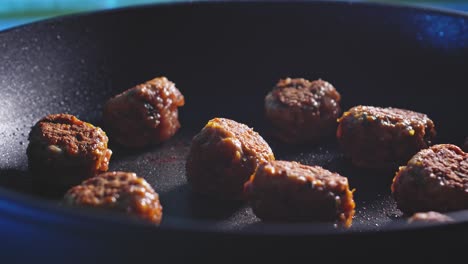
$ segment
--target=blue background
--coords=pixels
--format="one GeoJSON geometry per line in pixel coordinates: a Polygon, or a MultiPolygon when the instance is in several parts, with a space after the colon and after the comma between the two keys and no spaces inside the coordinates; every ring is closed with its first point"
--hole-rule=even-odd
{"type": "MultiPolygon", "coordinates": [[[[0,0],[0,30],[27,23],[47,18],[62,15],[88,11],[108,9],[136,5],[169,2],[185,2],[182,0],[0,0]]],[[[468,12],[468,0],[425,1],[418,0],[394,1],[389,0],[385,1],[374,0],[371,2],[383,2],[397,4],[408,4],[433,7],[468,12]]],[[[357,0],[361,2],[366,0],[357,0]]]]}

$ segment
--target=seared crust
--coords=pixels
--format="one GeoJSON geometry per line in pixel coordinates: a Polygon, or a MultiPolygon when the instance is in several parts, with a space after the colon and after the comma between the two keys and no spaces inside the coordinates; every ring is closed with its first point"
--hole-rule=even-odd
{"type": "Polygon", "coordinates": [[[350,227],[354,213],[355,205],[353,198],[353,192],[350,190],[347,178],[318,166],[308,166],[296,162],[284,161],[270,161],[259,166],[256,172],[245,185],[245,194],[255,214],[264,221],[328,221],[332,222],[336,221],[345,227],[350,227]]]}
{"type": "Polygon", "coordinates": [[[350,109],[339,118],[339,123],[336,135],[345,155],[350,158],[353,164],[359,167],[372,168],[395,168],[399,165],[406,163],[411,157],[421,149],[429,147],[436,134],[434,123],[424,114],[408,110],[395,108],[386,108],[367,106],[357,106],[350,109]]]}
{"type": "Polygon", "coordinates": [[[117,171],[115,172],[107,172],[87,180],[79,185],[72,188],[67,192],[64,198],[66,204],[74,206],[78,206],[95,208],[99,208],[121,212],[143,219],[152,223],[159,224],[162,219],[163,209],[159,200],[159,196],[147,182],[142,178],[138,177],[135,173],[117,171]]]}
{"type": "Polygon", "coordinates": [[[105,123],[113,140],[127,147],[142,147],[147,145],[160,143],[169,139],[177,132],[180,127],[180,123],[178,119],[178,107],[185,105],[184,97],[174,84],[165,77],[159,77],[142,84],[140,84],[121,93],[108,100],[104,106],[103,117],[105,123]]]}
{"type": "Polygon", "coordinates": [[[46,116],[37,122],[30,131],[27,152],[29,169],[35,175],[35,182],[39,187],[51,188],[50,192],[63,191],[87,178],[92,177],[101,172],[107,171],[110,158],[112,154],[111,150],[107,148],[108,139],[105,132],[101,129],[90,124],[82,121],[72,115],[66,114],[56,114],[46,116]]]}
{"type": "Polygon", "coordinates": [[[432,211],[428,211],[430,212],[419,212],[414,214],[408,219],[408,223],[415,223],[417,222],[434,223],[453,222],[454,220],[450,217],[444,214],[442,214],[438,212],[432,211]]]}
{"type": "Polygon", "coordinates": [[[191,185],[194,191],[224,199],[242,199],[243,185],[254,172],[260,162],[274,160],[273,152],[267,143],[257,132],[245,125],[229,119],[221,118],[214,118],[208,122],[204,128],[193,138],[186,164],[186,173],[188,181],[191,185]]]}
{"type": "Polygon", "coordinates": [[[337,125],[336,120],[339,116],[341,112],[340,104],[341,96],[331,84],[322,80],[309,81],[301,78],[295,79],[288,78],[280,80],[270,93],[265,97],[265,113],[267,118],[272,124],[277,131],[273,134],[281,140],[288,143],[317,143],[322,139],[333,136],[337,125]]]}
{"type": "Polygon", "coordinates": [[[449,144],[435,145],[427,149],[422,150],[412,157],[406,166],[401,166],[394,179],[391,188],[392,193],[399,209],[408,214],[424,211],[435,211],[444,212],[464,209],[468,209],[468,154],[462,151],[459,147],[449,144]]]}

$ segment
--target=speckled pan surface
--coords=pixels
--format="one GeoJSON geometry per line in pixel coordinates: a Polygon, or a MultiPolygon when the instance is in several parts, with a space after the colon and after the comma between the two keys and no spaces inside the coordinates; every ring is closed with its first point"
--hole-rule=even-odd
{"type": "MultiPolygon", "coordinates": [[[[321,78],[333,84],[342,96],[342,110],[359,104],[398,107],[425,113],[435,122],[438,133],[436,142],[462,144],[468,130],[466,119],[466,99],[468,59],[468,16],[428,10],[380,5],[320,2],[300,3],[210,3],[150,6],[59,18],[16,28],[0,33],[0,178],[0,195],[12,200],[16,197],[33,207],[42,203],[41,198],[29,195],[30,190],[26,158],[27,136],[32,125],[43,116],[50,113],[68,113],[99,126],[103,104],[110,96],[157,76],[164,76],[173,81],[186,98],[186,105],[179,110],[182,127],[175,137],[163,144],[135,151],[128,151],[110,142],[113,153],[109,170],[132,171],[146,178],[159,194],[164,208],[164,218],[161,230],[191,229],[214,232],[255,233],[275,233],[274,229],[264,227],[245,204],[220,202],[193,194],[186,182],[184,165],[192,137],[213,117],[227,117],[246,124],[258,131],[270,144],[278,159],[294,160],[311,165],[317,164],[348,177],[351,188],[355,188],[356,214],[350,234],[387,230],[402,217],[390,195],[390,185],[394,173],[354,169],[344,158],[333,140],[314,147],[287,147],[270,138],[263,114],[263,98],[279,79],[287,77],[321,78]]],[[[285,225],[278,228],[280,234],[298,233],[297,227],[285,225]]],[[[307,224],[302,234],[323,233],[322,229],[307,224]]],[[[47,201],[47,208],[57,215],[68,214],[59,207],[54,211],[54,201],[47,201]]],[[[468,221],[468,214],[457,212],[457,223],[468,221]]]]}

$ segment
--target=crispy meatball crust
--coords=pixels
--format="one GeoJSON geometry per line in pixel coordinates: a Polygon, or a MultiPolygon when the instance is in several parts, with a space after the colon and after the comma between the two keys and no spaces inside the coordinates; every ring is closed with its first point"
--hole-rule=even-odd
{"type": "Polygon", "coordinates": [[[345,155],[350,158],[352,162],[355,166],[367,168],[383,169],[396,168],[400,165],[405,163],[416,153],[421,149],[427,148],[431,143],[436,134],[434,123],[424,114],[407,110],[395,108],[385,108],[369,106],[357,106],[350,109],[339,118],[339,123],[336,135],[339,142],[345,155]]]}
{"type": "Polygon", "coordinates": [[[449,144],[440,144],[420,151],[410,159],[407,165],[400,168],[393,180],[391,187],[392,194],[400,210],[407,214],[418,212],[431,211],[445,212],[455,210],[468,209],[468,153],[463,152],[459,147],[449,144]]]}
{"type": "Polygon", "coordinates": [[[284,161],[273,161],[262,163],[258,168],[256,172],[244,186],[247,199],[255,214],[264,221],[327,221],[336,222],[345,227],[350,227],[354,213],[355,205],[353,198],[353,191],[350,190],[347,178],[318,166],[308,166],[296,162],[284,161]]]}
{"type": "Polygon", "coordinates": [[[438,212],[432,211],[428,211],[430,212],[419,212],[412,215],[407,221],[409,223],[415,223],[419,222],[430,223],[436,223],[453,222],[454,220],[450,217],[444,214],[442,214],[438,212]]]}
{"type": "Polygon", "coordinates": [[[74,185],[78,184],[85,179],[92,177],[99,173],[107,171],[112,151],[107,148],[108,138],[103,130],[88,123],[82,121],[72,115],[66,114],[53,114],[45,117],[38,121],[32,128],[29,135],[29,144],[27,148],[28,163],[29,169],[34,177],[34,184],[40,189],[44,188],[44,192],[57,193],[63,194],[67,189],[74,185]]]}
{"type": "Polygon", "coordinates": [[[176,133],[180,127],[180,123],[178,119],[178,107],[185,105],[184,97],[174,84],[165,77],[159,77],[142,84],[140,84],[121,93],[108,100],[104,106],[103,115],[104,122],[112,139],[125,146],[137,148],[166,141],[176,133]]]}
{"type": "Polygon", "coordinates": [[[257,132],[245,125],[229,119],[223,118],[214,118],[208,122],[204,128],[193,138],[186,164],[186,173],[188,181],[195,192],[201,193],[228,200],[242,200],[243,185],[254,172],[260,162],[274,160],[274,155],[271,149],[267,143],[257,132]]]}
{"type": "Polygon", "coordinates": [[[272,134],[284,142],[292,144],[305,143],[317,143],[324,138],[333,137],[337,124],[336,120],[341,113],[340,103],[341,97],[334,87],[329,83],[320,79],[314,81],[310,81],[300,78],[294,79],[289,78],[280,80],[270,93],[265,97],[265,115],[276,131],[272,134]]]}
{"type": "Polygon", "coordinates": [[[163,208],[159,200],[159,196],[147,182],[142,178],[131,172],[113,171],[115,172],[107,172],[86,180],[82,183],[72,188],[66,193],[64,198],[65,204],[75,206],[95,208],[100,208],[124,213],[158,225],[162,222],[163,208]]]}

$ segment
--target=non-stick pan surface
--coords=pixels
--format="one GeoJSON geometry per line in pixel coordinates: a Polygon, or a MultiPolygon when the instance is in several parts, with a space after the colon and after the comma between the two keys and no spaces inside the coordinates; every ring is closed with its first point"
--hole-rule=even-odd
{"type": "MultiPolygon", "coordinates": [[[[37,226],[48,225],[67,226],[82,236],[88,233],[75,231],[85,224],[93,226],[92,233],[114,224],[128,231],[123,237],[132,237],[131,230],[145,237],[165,237],[164,245],[184,245],[196,252],[205,252],[223,239],[205,243],[189,242],[196,237],[206,242],[209,236],[231,235],[230,243],[248,245],[253,237],[269,240],[273,249],[273,238],[282,237],[275,244],[297,235],[306,239],[333,237],[330,241],[324,239],[322,246],[330,248],[342,237],[349,243],[358,237],[372,246],[375,237],[402,232],[422,232],[418,225],[408,227],[390,195],[390,184],[395,172],[370,171],[354,168],[342,155],[334,140],[315,146],[288,147],[271,138],[263,114],[263,98],[281,77],[321,78],[332,83],[341,94],[343,111],[358,104],[399,107],[425,113],[435,122],[438,133],[436,143],[460,144],[468,133],[466,88],[468,84],[468,17],[460,14],[396,6],[323,2],[265,3],[236,3],[207,3],[151,6],[63,17],[16,28],[0,34],[0,154],[1,196],[10,203],[2,207],[6,215],[37,226]],[[109,170],[132,171],[146,178],[159,194],[164,207],[164,220],[160,229],[133,222],[113,222],[108,218],[100,219],[95,212],[78,213],[60,206],[58,201],[45,199],[32,193],[26,158],[27,136],[31,126],[42,117],[51,113],[69,113],[94,124],[101,125],[102,104],[113,95],[156,76],[165,76],[173,81],[186,98],[186,105],[180,109],[181,130],[169,142],[156,146],[133,151],[120,147],[111,140],[109,147],[114,151],[109,170]],[[293,160],[312,165],[319,165],[348,177],[351,188],[355,188],[357,211],[351,229],[345,231],[317,223],[268,225],[261,222],[244,203],[219,201],[192,193],[185,179],[185,159],[193,136],[213,117],[227,117],[251,126],[269,142],[278,159],[293,160]]],[[[444,224],[422,229],[428,234],[457,225],[456,240],[466,235],[468,227],[468,212],[451,212],[456,221],[453,225],[444,224]]]]}

